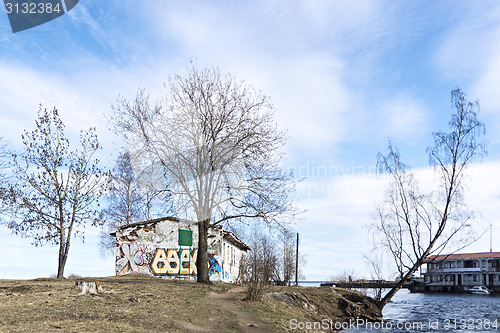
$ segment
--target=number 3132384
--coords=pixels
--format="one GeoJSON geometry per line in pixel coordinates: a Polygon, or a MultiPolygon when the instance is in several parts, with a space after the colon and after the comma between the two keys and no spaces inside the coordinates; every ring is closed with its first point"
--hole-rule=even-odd
{"type": "Polygon", "coordinates": [[[5,4],[7,15],[12,13],[17,14],[21,13],[24,14],[41,14],[48,13],[46,14],[55,13],[59,13],[64,10],[60,7],[60,3],[56,3],[54,6],[52,3],[42,3],[44,2],[36,3],[12,3],[8,2],[5,4]]]}

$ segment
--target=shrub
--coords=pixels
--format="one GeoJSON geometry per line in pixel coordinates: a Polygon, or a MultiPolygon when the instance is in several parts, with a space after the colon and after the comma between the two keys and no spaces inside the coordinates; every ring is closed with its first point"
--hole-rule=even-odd
{"type": "Polygon", "coordinates": [[[246,299],[253,302],[254,301],[261,301],[264,293],[264,288],[265,284],[261,281],[252,281],[248,283],[247,288],[246,295],[247,293],[246,299]]]}

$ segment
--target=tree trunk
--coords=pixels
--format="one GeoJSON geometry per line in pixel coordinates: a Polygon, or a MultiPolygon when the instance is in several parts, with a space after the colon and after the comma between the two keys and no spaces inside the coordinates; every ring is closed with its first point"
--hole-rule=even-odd
{"type": "Polygon", "coordinates": [[[68,255],[69,243],[69,239],[66,243],[62,244],[60,244],[59,254],[58,261],[58,267],[57,278],[60,279],[64,278],[64,270],[68,255]]]}
{"type": "Polygon", "coordinates": [[[378,303],[378,306],[381,311],[384,308],[386,304],[390,302],[396,293],[402,288],[404,284],[408,282],[413,274],[419,269],[424,262],[424,260],[427,256],[430,251],[426,251],[424,255],[426,256],[424,257],[423,257],[419,260],[417,262],[401,279],[396,285],[396,286],[389,291],[378,303]]]}
{"type": "Polygon", "coordinates": [[[403,286],[409,279],[411,276],[416,270],[417,269],[413,270],[410,270],[396,285],[396,286],[391,289],[377,304],[380,310],[381,310],[391,301],[394,296],[403,286]]]}
{"type": "Polygon", "coordinates": [[[198,240],[197,266],[197,281],[201,283],[210,283],[209,277],[208,260],[207,252],[208,254],[208,235],[209,219],[198,222],[198,231],[199,235],[198,240]]]}

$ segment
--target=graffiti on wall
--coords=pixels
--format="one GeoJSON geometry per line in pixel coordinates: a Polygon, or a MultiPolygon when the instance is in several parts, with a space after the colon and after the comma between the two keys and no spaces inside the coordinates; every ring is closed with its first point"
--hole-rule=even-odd
{"type": "Polygon", "coordinates": [[[221,266],[219,264],[213,253],[207,253],[209,265],[209,276],[215,275],[216,276],[220,277],[220,275],[222,272],[221,266]]]}
{"type": "Polygon", "coordinates": [[[150,265],[151,271],[156,275],[178,275],[180,270],[180,275],[197,275],[196,260],[197,262],[197,249],[193,249],[190,254],[190,249],[183,249],[179,250],[175,249],[169,249],[157,248],[155,253],[152,258],[150,265]]]}
{"type": "MultiPolygon", "coordinates": [[[[142,248],[136,241],[119,244],[119,252],[116,259],[116,274],[119,275],[130,273],[151,273],[158,276],[171,275],[189,275],[197,275],[197,269],[196,265],[197,259],[198,249],[170,249],[158,248],[153,252],[142,248]]],[[[222,269],[214,253],[207,253],[208,260],[209,276],[213,279],[229,278],[228,273],[222,269]]]]}
{"type": "Polygon", "coordinates": [[[131,272],[139,272],[139,266],[142,266],[144,263],[143,257],[145,253],[140,248],[137,242],[131,242],[129,243],[122,243],[119,248],[119,256],[116,261],[116,270],[117,274],[123,274],[131,272]]]}
{"type": "MultiPolygon", "coordinates": [[[[151,270],[154,275],[178,275],[180,270],[180,275],[197,275],[197,269],[196,265],[197,259],[198,249],[193,249],[190,254],[189,249],[169,249],[157,248],[150,262],[150,266],[151,270]]],[[[208,253],[209,276],[216,275],[220,276],[222,273],[221,267],[213,253],[208,253]]]]}

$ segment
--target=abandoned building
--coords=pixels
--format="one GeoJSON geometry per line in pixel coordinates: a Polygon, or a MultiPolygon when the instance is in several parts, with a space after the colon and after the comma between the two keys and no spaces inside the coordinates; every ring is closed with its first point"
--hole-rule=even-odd
{"type": "MultiPolygon", "coordinates": [[[[160,277],[184,279],[195,279],[197,272],[196,264],[198,249],[198,227],[196,222],[169,217],[161,218],[127,225],[119,227],[114,234],[116,238],[116,254],[115,267],[116,275],[135,273],[142,273],[160,277]]],[[[246,261],[247,251],[251,249],[232,233],[223,230],[221,226],[210,227],[208,234],[208,249],[209,275],[211,281],[240,282],[246,278],[246,261]]]]}

